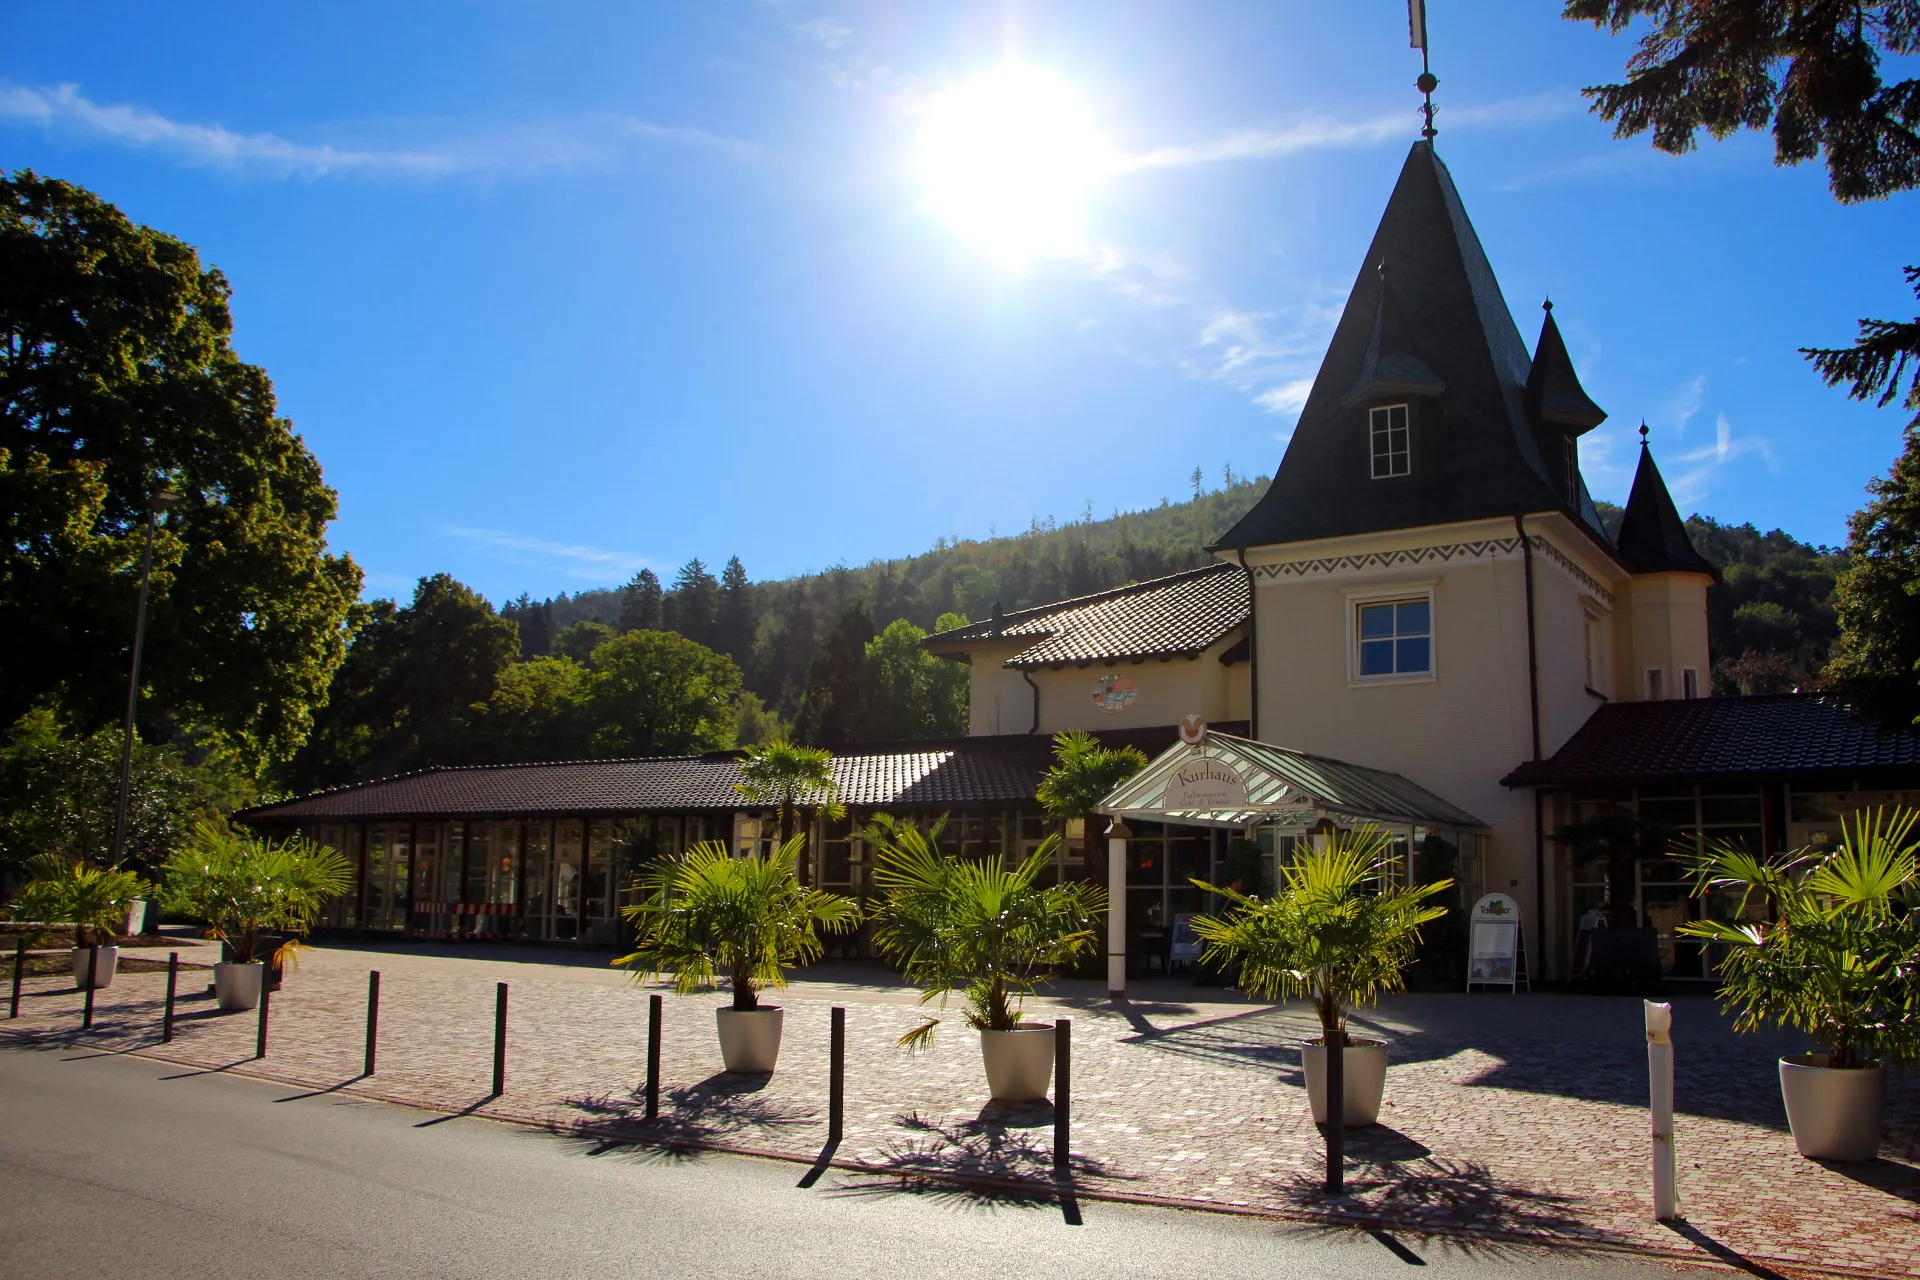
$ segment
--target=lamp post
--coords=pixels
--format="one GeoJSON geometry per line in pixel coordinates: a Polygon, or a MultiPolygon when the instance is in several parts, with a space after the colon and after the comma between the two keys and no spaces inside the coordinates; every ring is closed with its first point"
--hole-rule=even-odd
{"type": "Polygon", "coordinates": [[[139,677],[148,599],[155,529],[159,516],[177,504],[178,496],[162,489],[151,494],[144,514],[146,527],[127,695],[123,727],[123,746],[116,801],[116,807],[109,863],[116,866],[122,858],[129,798],[135,715],[139,689],[139,677]]]}

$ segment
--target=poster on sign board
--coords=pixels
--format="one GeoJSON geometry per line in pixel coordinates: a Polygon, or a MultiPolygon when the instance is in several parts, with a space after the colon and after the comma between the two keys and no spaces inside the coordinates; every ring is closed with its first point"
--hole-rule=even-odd
{"type": "Polygon", "coordinates": [[[1519,979],[1520,915],[1517,903],[1506,894],[1493,893],[1484,896],[1475,903],[1470,914],[1469,927],[1468,987],[1478,984],[1515,985],[1519,979]]]}

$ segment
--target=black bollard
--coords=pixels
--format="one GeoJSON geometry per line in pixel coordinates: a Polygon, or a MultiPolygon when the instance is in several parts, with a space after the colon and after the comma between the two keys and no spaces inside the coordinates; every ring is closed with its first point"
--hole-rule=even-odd
{"type": "Polygon", "coordinates": [[[663,999],[658,993],[650,996],[648,1031],[647,1070],[645,1093],[645,1118],[649,1121],[657,1120],[658,1112],[661,1038],[663,999]]]}
{"type": "Polygon", "coordinates": [[[173,1038],[173,1025],[176,1001],[178,970],[178,952],[170,952],[162,1026],[162,1043],[170,1043],[173,1038]]]}
{"type": "Polygon", "coordinates": [[[365,1040],[364,1064],[363,1075],[370,1076],[375,1074],[377,1051],[379,1004],[381,975],[379,971],[369,971],[365,1040]]]}
{"type": "Polygon", "coordinates": [[[95,986],[97,982],[98,946],[89,946],[89,956],[83,1018],[83,1029],[91,1029],[94,1020],[95,986]]]}
{"type": "Polygon", "coordinates": [[[258,1007],[258,1018],[255,1059],[262,1059],[267,1055],[270,1009],[271,986],[267,979],[266,969],[263,965],[261,972],[261,986],[258,1007]]]}
{"type": "Polygon", "coordinates": [[[1058,1018],[1054,1024],[1055,1048],[1054,1075],[1054,1145],[1053,1162],[1056,1169],[1066,1170],[1070,1163],[1071,1061],[1071,1020],[1058,1018]]]}
{"type": "Polygon", "coordinates": [[[1326,1167],[1325,1190],[1330,1195],[1344,1195],[1344,1031],[1336,1031],[1324,1040],[1326,1068],[1326,1167]]]}
{"type": "Polygon", "coordinates": [[[508,984],[500,981],[496,986],[496,999],[493,1074],[493,1097],[504,1095],[508,998],[508,984]]]}
{"type": "Polygon", "coordinates": [[[22,981],[26,951],[26,943],[24,935],[17,939],[16,953],[13,970],[9,1018],[14,1019],[18,1017],[22,981]]]}
{"type": "Polygon", "coordinates": [[[830,1144],[839,1142],[842,1136],[844,1115],[845,1039],[845,1008],[833,1005],[830,1017],[830,1051],[828,1140],[830,1144]]]}

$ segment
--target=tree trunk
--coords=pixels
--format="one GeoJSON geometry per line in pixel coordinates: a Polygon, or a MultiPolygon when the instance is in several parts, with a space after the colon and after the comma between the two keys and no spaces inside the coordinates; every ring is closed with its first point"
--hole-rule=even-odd
{"type": "Polygon", "coordinates": [[[750,977],[746,976],[739,965],[732,966],[733,1009],[737,1011],[750,1011],[757,1008],[757,993],[750,977]]]}

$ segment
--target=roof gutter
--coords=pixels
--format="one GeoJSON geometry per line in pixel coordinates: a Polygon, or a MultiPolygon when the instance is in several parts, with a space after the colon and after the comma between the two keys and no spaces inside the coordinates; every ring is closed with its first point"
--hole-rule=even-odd
{"type": "MultiPolygon", "coordinates": [[[[1532,762],[1538,764],[1542,760],[1537,646],[1535,620],[1535,586],[1532,544],[1524,526],[1524,515],[1516,512],[1514,520],[1523,551],[1530,704],[1532,762]]],[[[1543,975],[1546,971],[1545,958],[1547,950],[1544,882],[1546,867],[1543,794],[1537,787],[1534,791],[1535,893],[1536,944],[1542,957],[1540,961],[1529,960],[1529,971],[1539,964],[1543,975]]]]}
{"type": "Polygon", "coordinates": [[[1024,667],[1020,669],[1023,678],[1032,690],[1032,723],[1028,733],[1033,734],[1038,733],[1040,720],[1040,688],[1033,679],[1030,671],[1024,667]]]}
{"type": "Polygon", "coordinates": [[[1248,722],[1249,726],[1248,737],[1259,742],[1259,669],[1257,647],[1257,608],[1254,573],[1245,560],[1245,547],[1235,547],[1234,552],[1239,565],[1246,576],[1249,594],[1249,610],[1247,618],[1249,679],[1250,688],[1248,722]]]}

